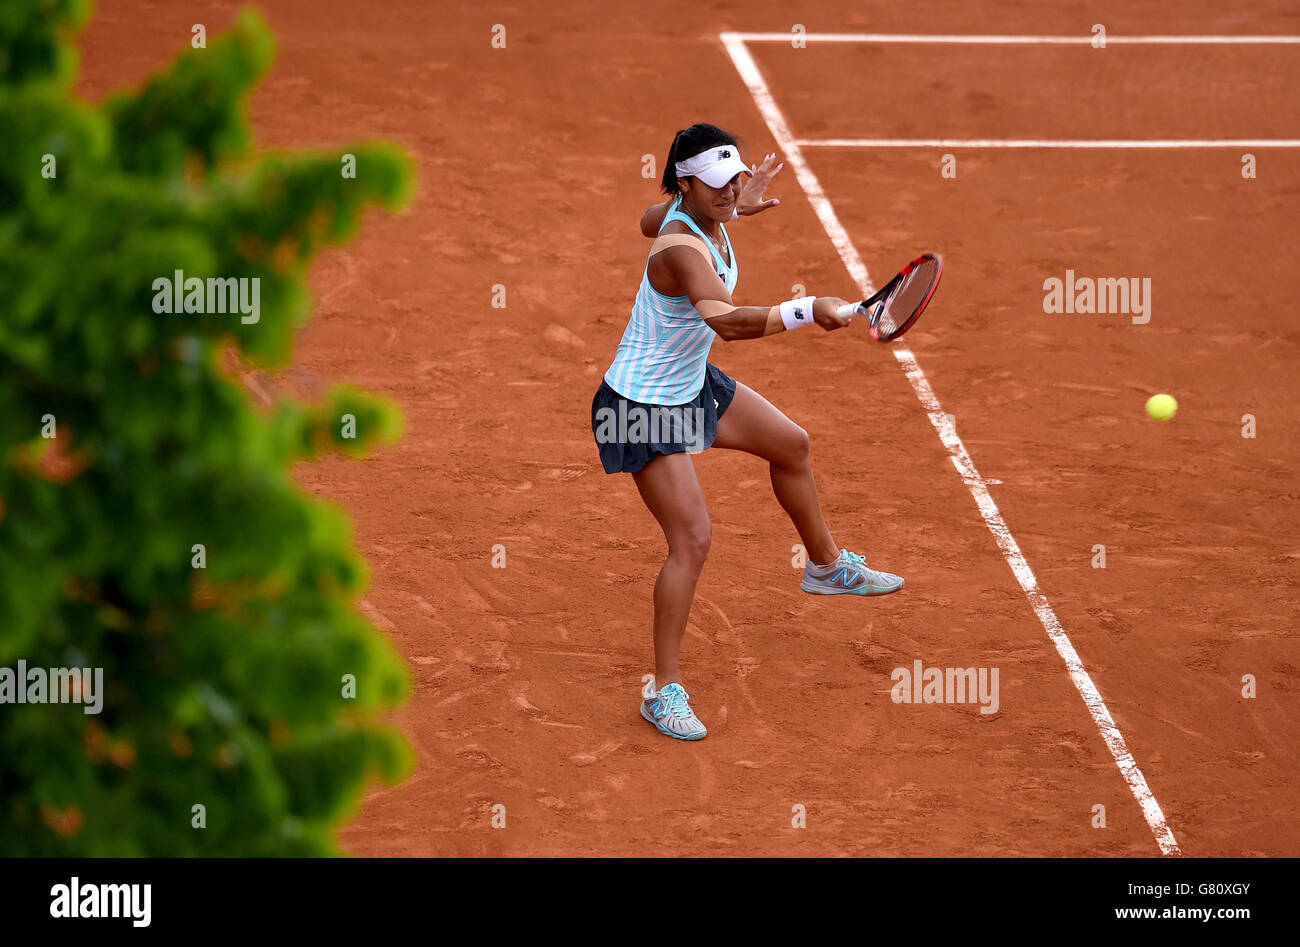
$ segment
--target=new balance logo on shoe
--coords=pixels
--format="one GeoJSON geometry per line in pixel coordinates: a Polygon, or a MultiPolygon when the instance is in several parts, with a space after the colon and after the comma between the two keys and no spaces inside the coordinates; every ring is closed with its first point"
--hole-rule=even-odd
{"type": "Polygon", "coordinates": [[[856,576],[860,580],[861,576],[846,569],[842,569],[829,579],[830,584],[835,584],[837,579],[844,588],[852,588],[855,584],[854,580],[856,576]]]}
{"type": "Polygon", "coordinates": [[[805,566],[805,575],[800,587],[805,591],[814,594],[833,595],[845,593],[855,595],[881,595],[896,591],[903,587],[903,580],[897,576],[868,569],[862,556],[845,552],[836,563],[818,567],[809,564],[805,566]]]}

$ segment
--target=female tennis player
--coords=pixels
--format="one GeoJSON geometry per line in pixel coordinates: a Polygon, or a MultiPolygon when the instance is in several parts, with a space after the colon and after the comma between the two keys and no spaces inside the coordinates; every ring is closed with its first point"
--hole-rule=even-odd
{"type": "Polygon", "coordinates": [[[592,403],[592,424],[604,471],[631,473],[644,502],[663,530],[669,549],[654,588],[655,682],[644,691],[640,714],[666,736],[690,741],[705,738],[707,729],[691,709],[679,670],[679,652],[699,577],[711,545],[711,522],[690,454],[712,447],[748,452],[769,462],[772,489],[800,536],[808,556],[800,588],[811,594],[879,595],[895,591],[905,584],[899,576],[869,569],[863,557],[837,546],[823,517],[810,460],[809,435],[771,403],[706,360],[715,335],[727,341],[759,338],[816,324],[831,332],[850,323],[836,311],[847,301],[836,297],[805,297],[772,305],[735,306],[732,299],[739,270],[723,222],[766,210],[780,202],[763,198],[767,183],[780,168],[772,155],[750,168],[743,163],[734,136],[708,123],[678,131],[670,149],[661,185],[669,200],[648,210],[641,221],[643,234],[655,237],[625,333],[592,403]]]}

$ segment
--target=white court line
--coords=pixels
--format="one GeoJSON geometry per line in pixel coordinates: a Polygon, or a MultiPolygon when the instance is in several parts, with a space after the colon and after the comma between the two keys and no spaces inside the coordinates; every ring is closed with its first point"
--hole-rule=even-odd
{"type": "MultiPolygon", "coordinates": [[[[1182,855],[1180,849],[1158,803],[1109,712],[1099,692],[1077,654],[998,509],[951,420],[945,413],[910,348],[896,341],[890,345],[957,470],[967,486],[987,526],[1032,607],[1066,665],[1068,672],[1129,788],[1136,799],[1163,855],[1182,855]]],[[[768,126],[845,265],[865,298],[875,291],[866,268],[801,151],[740,34],[722,33],[720,38],[768,126]]]]}
{"type": "Polygon", "coordinates": [[[834,138],[830,139],[795,139],[792,144],[802,147],[875,148],[960,148],[1119,149],[1240,148],[1300,148],[1300,139],[1108,139],[1065,140],[997,139],[860,139],[834,138]]]}
{"type": "MultiPolygon", "coordinates": [[[[1045,35],[901,34],[858,33],[730,32],[719,35],[740,42],[791,42],[796,39],[824,43],[966,44],[975,45],[1090,45],[1095,41],[1092,34],[1056,36],[1045,35]]],[[[1105,45],[1289,45],[1300,44],[1300,35],[1180,35],[1118,36],[1106,34],[1105,45]]]]}

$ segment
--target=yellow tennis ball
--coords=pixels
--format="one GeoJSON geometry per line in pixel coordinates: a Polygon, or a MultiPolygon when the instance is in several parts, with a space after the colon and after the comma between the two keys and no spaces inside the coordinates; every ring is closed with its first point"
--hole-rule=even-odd
{"type": "Polygon", "coordinates": [[[1153,419],[1160,421],[1167,421],[1173,418],[1177,410],[1177,401],[1171,396],[1167,394],[1155,394],[1146,403],[1146,412],[1153,419]]]}

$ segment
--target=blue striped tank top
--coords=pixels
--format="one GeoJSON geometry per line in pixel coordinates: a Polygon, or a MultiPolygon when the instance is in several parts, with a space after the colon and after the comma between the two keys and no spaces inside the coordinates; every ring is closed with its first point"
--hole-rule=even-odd
{"type": "MultiPolygon", "coordinates": [[[[648,280],[648,260],[629,321],[612,364],[603,378],[610,387],[627,399],[653,405],[678,405],[688,403],[697,396],[703,385],[708,353],[716,336],[686,296],[670,297],[657,292],[648,280]]],[[[672,220],[681,221],[704,241],[714,259],[715,271],[733,293],[738,280],[738,265],[724,226],[720,227],[731,262],[729,267],[711,242],[689,216],[679,211],[680,200],[672,205],[659,231],[672,220]]]]}

